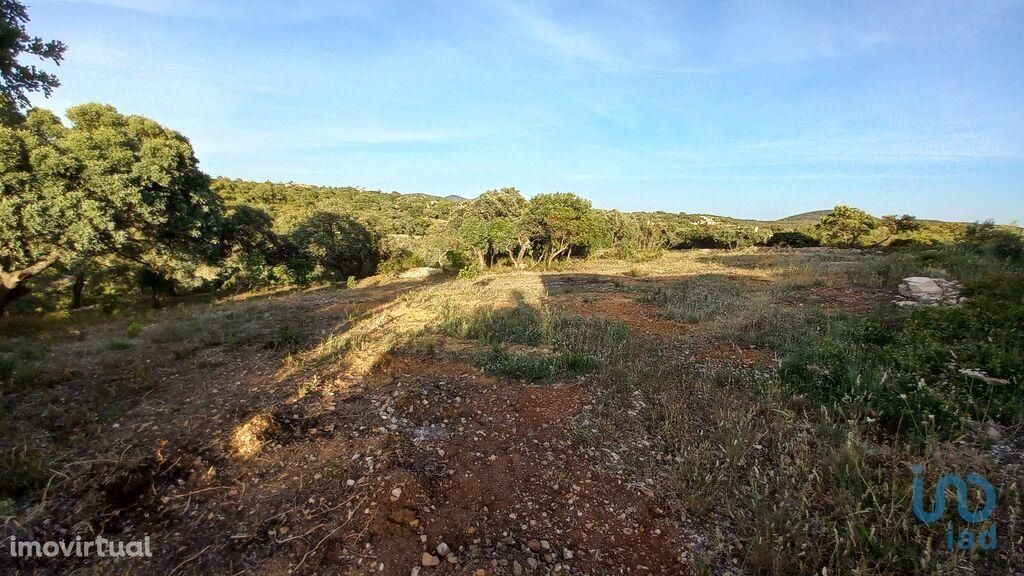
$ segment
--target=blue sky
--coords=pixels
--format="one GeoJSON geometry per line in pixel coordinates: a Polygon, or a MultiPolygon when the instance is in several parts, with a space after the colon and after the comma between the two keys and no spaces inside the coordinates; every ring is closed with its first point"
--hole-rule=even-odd
{"type": "Polygon", "coordinates": [[[569,3],[486,0],[471,2],[144,0],[30,1],[31,33],[61,39],[69,45],[65,63],[56,70],[64,82],[51,99],[34,102],[59,111],[88,100],[113,104],[125,113],[145,114],[189,136],[203,167],[210,175],[469,196],[494,187],[515,186],[527,193],[574,191],[604,208],[715,213],[749,218],[773,218],[848,202],[877,214],[909,212],[924,217],[964,220],[1024,221],[1024,3],[1018,1],[948,2],[641,2],[634,0],[596,0],[569,3]]]}

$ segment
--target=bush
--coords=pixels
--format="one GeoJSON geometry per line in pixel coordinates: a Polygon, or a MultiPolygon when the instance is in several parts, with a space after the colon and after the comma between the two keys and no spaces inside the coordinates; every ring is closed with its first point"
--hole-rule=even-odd
{"type": "Polygon", "coordinates": [[[474,263],[459,270],[457,276],[458,279],[472,279],[478,277],[482,272],[482,268],[478,264],[474,263]]]}
{"type": "Polygon", "coordinates": [[[1020,229],[1012,229],[995,225],[990,221],[982,223],[976,223],[968,225],[966,236],[966,244],[982,252],[999,258],[1019,261],[1024,259],[1024,241],[1020,229]]]}
{"type": "Polygon", "coordinates": [[[395,275],[413,268],[421,267],[426,265],[423,260],[410,250],[405,248],[401,248],[391,254],[378,266],[377,271],[380,274],[390,274],[395,275]]]}
{"type": "Polygon", "coordinates": [[[773,233],[771,237],[765,242],[765,246],[798,248],[815,247],[820,246],[820,241],[815,237],[805,233],[797,231],[782,231],[773,233]]]}

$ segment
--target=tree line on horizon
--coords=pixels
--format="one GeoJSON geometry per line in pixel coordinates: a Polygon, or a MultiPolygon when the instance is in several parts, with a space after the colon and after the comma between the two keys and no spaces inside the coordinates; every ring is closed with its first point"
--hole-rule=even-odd
{"type": "Polygon", "coordinates": [[[40,91],[47,95],[60,84],[56,77],[18,60],[25,53],[60,64],[66,46],[27,35],[25,7],[15,0],[0,1],[0,265],[0,315],[20,299],[19,310],[78,308],[89,302],[118,303],[145,291],[156,305],[161,295],[345,280],[379,272],[392,273],[419,266],[442,267],[467,276],[500,264],[520,269],[602,254],[637,260],[663,249],[766,246],[867,246],[950,243],[989,236],[988,244],[1002,243],[1004,252],[1019,255],[1020,233],[1001,226],[921,222],[911,216],[875,218],[858,209],[839,205],[814,225],[798,231],[785,223],[754,223],[724,218],[660,212],[648,213],[595,209],[585,198],[564,191],[526,198],[515,187],[491,190],[470,201],[332,187],[248,182],[223,178],[212,179],[203,172],[187,137],[146,117],[120,114],[113,106],[89,102],[66,110],[67,125],[52,111],[30,107],[27,92],[40,91]]]}
{"type": "Polygon", "coordinates": [[[571,193],[540,194],[527,199],[516,188],[491,189],[472,201],[458,202],[434,197],[304,185],[263,183],[209,177],[201,171],[188,138],[147,118],[120,114],[113,106],[90,103],[68,109],[68,125],[49,110],[32,109],[20,120],[0,126],[0,310],[37,290],[24,308],[78,308],[89,302],[119,302],[144,292],[156,302],[159,297],[197,291],[240,290],[356,278],[379,272],[393,273],[419,266],[441,267],[467,276],[497,265],[522,269],[600,255],[639,260],[664,249],[703,248],[732,249],[755,245],[843,247],[948,243],[999,230],[995,226],[921,222],[911,216],[875,218],[858,209],[840,206],[804,230],[704,216],[666,213],[635,213],[595,209],[588,200],[571,193]]]}

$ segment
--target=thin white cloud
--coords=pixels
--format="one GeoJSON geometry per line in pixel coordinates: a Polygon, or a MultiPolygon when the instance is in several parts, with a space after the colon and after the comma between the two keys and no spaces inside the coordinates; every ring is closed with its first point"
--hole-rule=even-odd
{"type": "Polygon", "coordinates": [[[161,16],[175,17],[222,22],[254,22],[264,24],[299,23],[330,17],[363,17],[373,15],[383,6],[383,2],[375,2],[360,0],[247,0],[243,1],[219,0],[55,0],[63,3],[88,4],[129,10],[161,16]]]}
{"type": "Polygon", "coordinates": [[[656,25],[655,18],[635,4],[617,3],[595,6],[594,10],[608,17],[606,21],[620,24],[628,22],[619,33],[602,35],[583,27],[564,24],[542,10],[526,3],[503,0],[496,0],[494,4],[502,16],[512,24],[513,31],[523,34],[559,59],[591,64],[609,72],[634,73],[650,73],[666,75],[711,74],[718,73],[713,67],[682,64],[673,61],[678,47],[672,34],[656,25]],[[628,39],[628,43],[612,41],[606,37],[617,35],[628,39]],[[621,36],[626,30],[629,35],[621,36]]]}

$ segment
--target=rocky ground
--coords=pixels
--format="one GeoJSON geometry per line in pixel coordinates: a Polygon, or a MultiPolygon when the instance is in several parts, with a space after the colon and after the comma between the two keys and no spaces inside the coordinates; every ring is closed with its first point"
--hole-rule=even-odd
{"type": "MultiPolygon", "coordinates": [[[[418,334],[439,322],[429,294],[447,294],[452,306],[470,306],[447,279],[426,273],[413,279],[365,281],[356,289],[330,288],[178,310],[150,322],[127,350],[105,344],[125,329],[120,323],[86,327],[51,348],[53,364],[71,376],[6,401],[21,416],[8,425],[52,454],[45,493],[7,520],[3,534],[23,540],[103,537],[127,541],[149,535],[155,555],[146,559],[111,558],[22,560],[0,554],[0,566],[9,573],[192,574],[420,574],[687,574],[703,569],[696,557],[716,531],[676,505],[659,471],[665,456],[627,401],[622,417],[634,422],[613,435],[599,435],[594,423],[601,399],[590,375],[564,375],[538,382],[487,375],[461,351],[474,344],[438,334],[426,350],[389,341],[394,333],[418,334]]],[[[682,353],[707,362],[770,370],[776,361],[769,351],[719,341],[689,324],[669,319],[648,300],[657,283],[677,280],[689,271],[652,269],[651,277],[639,277],[624,267],[595,274],[510,274],[477,280],[472,289],[497,304],[534,299],[567,316],[601,317],[625,323],[631,331],[673,340],[682,353]]],[[[865,309],[892,298],[892,292],[811,283],[800,305],[865,309]]],[[[753,265],[730,267],[728,278],[758,287],[766,273],[753,265]]]]}

